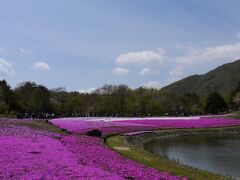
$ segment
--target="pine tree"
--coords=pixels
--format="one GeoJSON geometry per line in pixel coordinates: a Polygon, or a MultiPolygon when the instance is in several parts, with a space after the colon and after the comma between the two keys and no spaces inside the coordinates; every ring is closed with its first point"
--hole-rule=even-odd
{"type": "Polygon", "coordinates": [[[227,105],[225,101],[222,96],[218,93],[216,92],[211,93],[209,96],[208,96],[205,108],[205,112],[210,113],[219,114],[217,113],[223,112],[227,110],[227,105]]]}

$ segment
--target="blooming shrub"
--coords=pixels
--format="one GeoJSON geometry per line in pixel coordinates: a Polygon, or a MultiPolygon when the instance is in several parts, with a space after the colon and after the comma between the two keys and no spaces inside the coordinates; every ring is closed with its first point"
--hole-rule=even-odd
{"type": "Polygon", "coordinates": [[[89,131],[86,133],[89,137],[90,136],[101,137],[102,136],[102,132],[101,131],[97,129],[94,129],[89,131]]]}

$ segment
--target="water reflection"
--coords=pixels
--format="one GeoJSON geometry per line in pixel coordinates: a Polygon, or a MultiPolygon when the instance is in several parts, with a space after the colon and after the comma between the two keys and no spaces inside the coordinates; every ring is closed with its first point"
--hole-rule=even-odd
{"type": "Polygon", "coordinates": [[[144,145],[144,148],[150,152],[164,157],[171,160],[177,161],[181,163],[201,169],[203,169],[214,172],[235,177],[240,177],[240,135],[222,136],[222,137],[214,135],[216,136],[210,135],[212,136],[190,136],[169,138],[169,139],[154,140],[144,145]]]}

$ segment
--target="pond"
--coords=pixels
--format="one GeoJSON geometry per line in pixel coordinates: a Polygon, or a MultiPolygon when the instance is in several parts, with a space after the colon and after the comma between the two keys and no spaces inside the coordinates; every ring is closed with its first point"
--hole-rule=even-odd
{"type": "Polygon", "coordinates": [[[153,140],[145,144],[144,143],[144,148],[148,151],[155,154],[170,160],[176,161],[182,164],[194,167],[200,169],[206,170],[220,174],[231,176],[236,178],[240,178],[240,134],[236,135],[221,136],[213,135],[207,135],[190,136],[176,137],[161,139],[153,140]]]}

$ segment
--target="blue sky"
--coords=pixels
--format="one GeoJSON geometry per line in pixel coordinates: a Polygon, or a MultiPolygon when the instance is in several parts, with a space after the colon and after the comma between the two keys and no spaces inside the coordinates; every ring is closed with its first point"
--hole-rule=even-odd
{"type": "Polygon", "coordinates": [[[126,84],[133,88],[141,86],[160,88],[172,82],[193,74],[202,74],[217,66],[240,58],[240,17],[238,13],[240,5],[240,0],[187,0],[183,1],[177,0],[98,0],[73,0],[69,1],[57,0],[43,0],[39,1],[25,0],[0,0],[0,78],[8,81],[13,88],[22,81],[31,81],[48,86],[49,88],[64,87],[69,91],[88,91],[106,84],[126,84]]]}

